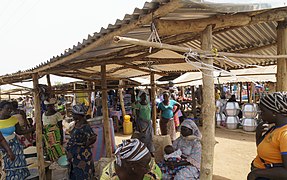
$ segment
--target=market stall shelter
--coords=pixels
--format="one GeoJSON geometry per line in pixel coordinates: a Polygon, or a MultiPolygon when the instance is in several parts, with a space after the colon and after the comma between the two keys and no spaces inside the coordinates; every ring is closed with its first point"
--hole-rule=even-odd
{"type": "MultiPolygon", "coordinates": [[[[287,25],[286,21],[287,13],[287,7],[274,8],[269,4],[226,4],[202,2],[201,0],[155,0],[147,2],[142,9],[136,8],[132,14],[127,14],[122,20],[118,20],[113,24],[109,24],[107,28],[102,28],[99,33],[95,33],[61,54],[40,65],[28,70],[6,75],[0,76],[0,84],[19,82],[33,79],[35,84],[34,89],[35,98],[37,98],[37,83],[39,77],[50,74],[81,79],[87,81],[101,80],[102,85],[103,103],[105,126],[109,126],[106,102],[107,94],[107,81],[147,76],[151,76],[152,98],[153,108],[155,108],[155,91],[156,85],[153,81],[157,75],[163,76],[172,73],[180,73],[197,71],[199,67],[206,65],[226,70],[245,68],[255,65],[267,66],[278,64],[277,83],[278,90],[287,90],[287,83],[283,83],[286,77],[287,25]],[[115,36],[158,42],[158,48],[151,48],[126,42],[117,44],[112,42],[115,36]],[[163,43],[189,49],[185,53],[175,49],[161,49],[163,43]],[[201,50],[197,58],[201,56],[200,61],[192,57],[187,64],[185,54],[196,52],[195,50],[201,50]],[[223,56],[221,52],[237,54],[237,56],[223,56]]],[[[201,179],[211,179],[212,175],[214,144],[214,109],[213,77],[213,68],[203,70],[203,116],[204,120],[203,131],[203,141],[201,179]]],[[[41,141],[40,121],[37,121],[37,140],[41,141]]],[[[44,179],[43,163],[39,163],[40,173],[40,178],[44,179]]],[[[43,161],[41,144],[38,148],[39,161],[43,161]]],[[[108,138],[106,139],[107,147],[111,145],[108,138]]],[[[109,128],[105,128],[107,137],[109,128]]],[[[111,150],[107,148],[109,155],[111,155],[111,150]]],[[[155,120],[155,113],[152,118],[155,120]]]]}

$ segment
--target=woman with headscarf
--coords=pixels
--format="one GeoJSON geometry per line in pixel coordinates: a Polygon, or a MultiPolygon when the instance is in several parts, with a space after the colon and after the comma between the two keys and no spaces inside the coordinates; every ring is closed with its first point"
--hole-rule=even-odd
{"type": "Polygon", "coordinates": [[[172,141],[175,140],[176,136],[175,126],[174,121],[174,116],[178,111],[179,110],[181,105],[177,102],[173,100],[170,100],[170,97],[168,92],[163,93],[163,95],[164,100],[158,105],[158,113],[162,112],[161,113],[160,126],[161,134],[164,135],[170,135],[172,141]],[[177,105],[177,109],[173,110],[175,105],[176,107],[177,105]]]}
{"type": "Polygon", "coordinates": [[[268,94],[261,99],[259,105],[263,122],[259,124],[256,130],[256,134],[257,156],[253,161],[251,165],[251,171],[248,176],[248,180],[268,180],[274,179],[278,180],[282,179],[287,179],[287,93],[276,92],[271,94],[268,94]],[[268,124],[276,124],[270,128],[266,131],[268,124]]]}
{"type": "Polygon", "coordinates": [[[51,161],[55,161],[60,157],[64,155],[65,153],[62,146],[63,142],[63,127],[62,122],[63,118],[61,114],[55,110],[55,108],[54,104],[56,103],[56,99],[52,98],[43,102],[46,106],[47,110],[43,113],[42,117],[44,134],[44,139],[46,152],[48,156],[51,161]]]}
{"type": "Polygon", "coordinates": [[[72,107],[73,120],[75,121],[75,126],[70,135],[71,137],[67,145],[67,152],[68,160],[70,164],[70,179],[73,180],[80,180],[78,179],[88,180],[92,179],[94,175],[94,164],[92,156],[92,145],[96,142],[97,136],[93,131],[89,124],[87,122],[85,117],[86,109],[81,105],[76,105],[72,107]]]}
{"type": "Polygon", "coordinates": [[[154,146],[152,141],[153,131],[151,119],[151,109],[150,105],[147,100],[147,97],[146,92],[142,91],[141,90],[139,94],[140,100],[136,105],[135,107],[136,111],[136,118],[137,130],[140,132],[141,136],[139,137],[142,142],[143,142],[150,152],[154,152],[154,146]]]}
{"type": "Polygon", "coordinates": [[[16,134],[17,137],[19,141],[23,146],[25,148],[32,146],[36,139],[36,134],[34,133],[35,129],[35,128],[30,121],[27,120],[25,112],[22,110],[18,109],[18,102],[16,101],[12,101],[12,104],[11,102],[13,109],[11,116],[12,114],[12,116],[17,118],[21,129],[20,129],[22,133],[20,134],[16,134]]]}
{"type": "Polygon", "coordinates": [[[176,139],[173,143],[173,147],[175,150],[179,150],[182,152],[182,156],[186,159],[186,161],[174,162],[170,163],[168,162],[163,162],[160,166],[163,173],[163,179],[166,180],[172,179],[177,180],[187,179],[190,180],[198,180],[200,175],[201,150],[201,143],[200,141],[202,136],[198,128],[194,122],[190,120],[186,120],[182,122],[181,127],[181,133],[180,137],[176,139]],[[178,170],[174,176],[172,177],[169,170],[173,170],[175,169],[178,168],[178,170]]]}
{"type": "Polygon", "coordinates": [[[23,147],[19,142],[16,136],[15,137],[15,132],[19,134],[20,127],[19,122],[18,124],[18,119],[12,116],[11,117],[12,108],[13,110],[11,103],[7,101],[1,101],[0,104],[0,131],[3,135],[9,146],[12,151],[12,155],[10,151],[6,152],[1,149],[1,151],[3,155],[2,162],[4,171],[6,175],[6,179],[24,179],[30,175],[29,171],[27,167],[27,163],[24,156],[23,151],[23,147]],[[13,153],[16,156],[13,158],[11,158],[13,153]]]}
{"type": "Polygon", "coordinates": [[[101,180],[125,180],[129,179],[136,180],[157,180],[161,179],[161,172],[159,168],[156,164],[150,153],[145,145],[137,139],[130,139],[128,140],[124,140],[122,144],[119,145],[115,153],[116,159],[110,163],[104,168],[102,173],[101,180]]]}

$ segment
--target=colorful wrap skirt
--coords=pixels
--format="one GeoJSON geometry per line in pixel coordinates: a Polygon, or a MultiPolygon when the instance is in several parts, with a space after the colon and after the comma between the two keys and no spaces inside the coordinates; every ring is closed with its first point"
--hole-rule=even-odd
{"type": "Polygon", "coordinates": [[[44,128],[44,138],[46,153],[51,161],[55,161],[60,157],[64,155],[65,155],[65,151],[62,146],[61,143],[61,135],[60,130],[57,125],[46,125],[44,128]]]}

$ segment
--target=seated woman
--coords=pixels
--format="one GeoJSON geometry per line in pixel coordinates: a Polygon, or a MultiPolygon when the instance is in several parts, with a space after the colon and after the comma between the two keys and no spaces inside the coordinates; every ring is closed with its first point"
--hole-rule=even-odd
{"type": "Polygon", "coordinates": [[[161,172],[159,168],[156,164],[150,153],[145,145],[137,139],[131,139],[127,140],[124,140],[122,144],[121,143],[115,153],[117,159],[110,163],[104,168],[102,173],[101,180],[126,180],[130,179],[135,180],[157,180],[161,179],[161,172]]]}
{"type": "Polygon", "coordinates": [[[172,179],[177,180],[187,179],[192,180],[198,180],[200,175],[201,148],[200,140],[202,136],[198,128],[194,122],[190,120],[184,120],[181,125],[181,136],[173,142],[173,148],[176,150],[180,150],[185,158],[180,160],[181,161],[176,160],[172,161],[165,161],[160,164],[161,169],[163,173],[163,179],[166,180],[172,179]]]}
{"type": "Polygon", "coordinates": [[[256,130],[256,136],[257,154],[256,158],[252,161],[252,170],[248,176],[248,180],[264,180],[273,179],[280,180],[287,179],[287,95],[279,92],[277,92],[272,94],[268,94],[261,99],[259,106],[261,110],[262,114],[261,114],[263,122],[259,124],[256,130]],[[276,124],[262,135],[266,128],[265,124],[276,124]]]}
{"type": "Polygon", "coordinates": [[[3,159],[1,159],[3,164],[3,168],[6,174],[6,179],[24,179],[30,175],[30,173],[27,167],[27,163],[24,156],[23,151],[23,147],[19,142],[16,136],[15,135],[15,131],[17,134],[21,134],[21,132],[19,132],[20,126],[18,122],[18,119],[12,116],[11,117],[12,108],[13,110],[11,103],[7,101],[1,101],[0,104],[0,131],[3,135],[9,146],[15,156],[15,158],[11,158],[11,152],[5,153],[4,153],[2,148],[1,150],[3,154],[3,159]]]}
{"type": "Polygon", "coordinates": [[[47,112],[43,113],[42,117],[44,133],[43,133],[45,145],[46,152],[48,156],[51,161],[55,161],[60,157],[65,154],[65,153],[62,146],[63,142],[63,130],[62,121],[63,119],[61,114],[55,110],[54,104],[56,103],[56,99],[52,98],[48,101],[43,102],[47,108],[47,112]]]}
{"type": "Polygon", "coordinates": [[[92,157],[92,149],[91,145],[95,143],[97,136],[93,131],[89,124],[87,122],[85,117],[86,111],[85,107],[78,105],[72,107],[73,119],[75,122],[75,126],[71,133],[71,138],[67,145],[67,150],[68,154],[67,154],[71,169],[70,170],[70,180],[87,179],[92,179],[94,175],[94,163],[92,157]]]}

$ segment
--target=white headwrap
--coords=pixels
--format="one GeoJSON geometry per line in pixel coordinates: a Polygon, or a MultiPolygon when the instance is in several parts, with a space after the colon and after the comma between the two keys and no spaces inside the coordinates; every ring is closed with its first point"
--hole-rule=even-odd
{"type": "Polygon", "coordinates": [[[45,106],[46,105],[49,105],[56,104],[57,101],[56,98],[51,98],[48,100],[44,101],[45,106]]]}
{"type": "Polygon", "coordinates": [[[202,135],[198,128],[196,124],[191,120],[186,119],[186,120],[183,121],[181,125],[182,126],[186,127],[192,130],[193,132],[193,134],[191,135],[198,137],[196,138],[201,139],[202,137],[202,135]]]}
{"type": "Polygon", "coordinates": [[[141,159],[147,154],[149,153],[149,151],[145,145],[137,139],[129,139],[127,140],[123,140],[122,144],[119,145],[115,153],[116,157],[116,164],[120,166],[122,165],[121,161],[123,160],[132,161],[137,161],[141,159]]]}

